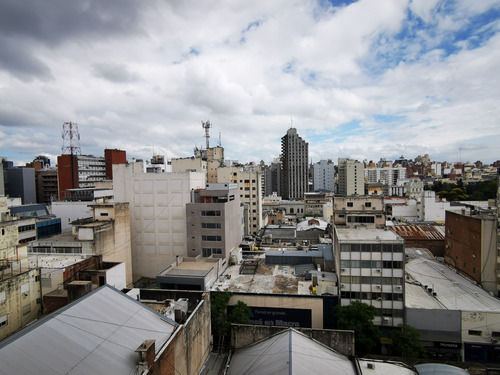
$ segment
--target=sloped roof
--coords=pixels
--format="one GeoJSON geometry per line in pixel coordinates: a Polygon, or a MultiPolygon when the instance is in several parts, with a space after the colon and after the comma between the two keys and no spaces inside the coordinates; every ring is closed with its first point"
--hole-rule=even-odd
{"type": "Polygon", "coordinates": [[[261,375],[270,374],[336,374],[356,375],[356,371],[353,363],[345,356],[340,354],[294,329],[288,329],[246,347],[236,350],[231,359],[228,370],[227,375],[246,374],[257,374],[261,375]]]}
{"type": "Polygon", "coordinates": [[[146,339],[156,340],[155,349],[157,353],[167,341],[176,327],[176,323],[150,309],[110,286],[106,285],[90,293],[84,297],[61,309],[3,341],[0,346],[0,363],[2,363],[1,374],[36,374],[40,375],[65,374],[134,374],[137,367],[138,355],[135,351],[146,339]]]}
{"type": "Polygon", "coordinates": [[[396,226],[392,226],[389,228],[395,232],[406,240],[433,240],[444,241],[445,237],[444,234],[444,230],[441,230],[435,226],[425,224],[419,225],[410,225],[396,226]]]}

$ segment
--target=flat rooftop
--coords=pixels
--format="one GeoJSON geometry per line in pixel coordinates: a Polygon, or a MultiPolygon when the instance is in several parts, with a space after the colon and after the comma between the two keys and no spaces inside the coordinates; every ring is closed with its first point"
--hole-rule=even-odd
{"type": "Polygon", "coordinates": [[[473,282],[449,268],[444,264],[432,259],[420,257],[409,260],[405,266],[407,275],[409,275],[410,280],[406,280],[405,288],[406,306],[411,308],[434,309],[439,308],[443,309],[482,312],[496,312],[500,311],[500,300],[476,285],[473,282]],[[426,291],[425,286],[432,289],[432,292],[426,291]]]}
{"type": "Polygon", "coordinates": [[[294,267],[286,265],[265,265],[265,255],[263,254],[255,259],[257,262],[257,268],[255,274],[240,274],[240,264],[229,266],[213,285],[211,290],[227,290],[231,292],[261,293],[278,294],[310,295],[309,287],[312,281],[305,281],[304,278],[294,276],[294,267]]]}
{"type": "Polygon", "coordinates": [[[44,268],[58,269],[60,268],[62,269],[72,265],[80,262],[83,260],[91,257],[91,255],[74,255],[70,254],[60,255],[50,254],[48,255],[42,254],[38,255],[31,255],[26,259],[22,260],[21,263],[23,267],[35,268],[39,267],[44,268]]]}
{"type": "Polygon", "coordinates": [[[190,261],[184,261],[178,265],[168,268],[158,274],[158,276],[204,276],[208,274],[212,268],[216,266],[218,262],[211,262],[203,260],[199,260],[194,262],[190,261]]]}
{"type": "Polygon", "coordinates": [[[402,240],[402,238],[392,231],[388,229],[368,228],[364,227],[350,228],[342,228],[336,227],[335,230],[340,241],[346,241],[393,241],[402,240]]]}

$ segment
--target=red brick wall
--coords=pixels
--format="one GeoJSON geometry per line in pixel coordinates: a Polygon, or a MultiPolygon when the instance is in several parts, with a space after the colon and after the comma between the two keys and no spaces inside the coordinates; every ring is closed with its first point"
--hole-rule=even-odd
{"type": "Polygon", "coordinates": [[[59,199],[65,199],[65,190],[79,187],[78,178],[78,161],[76,155],[69,155],[67,154],[58,156],[58,160],[57,164],[58,168],[58,183],[59,199]]]}
{"type": "Polygon", "coordinates": [[[448,211],[446,211],[445,227],[445,252],[444,257],[446,263],[455,268],[461,273],[478,282],[481,282],[481,219],[448,211]]]}
{"type": "Polygon", "coordinates": [[[106,178],[111,180],[113,179],[112,170],[112,165],[115,164],[126,164],[126,151],[113,149],[105,149],[105,158],[106,174],[106,178]]]}

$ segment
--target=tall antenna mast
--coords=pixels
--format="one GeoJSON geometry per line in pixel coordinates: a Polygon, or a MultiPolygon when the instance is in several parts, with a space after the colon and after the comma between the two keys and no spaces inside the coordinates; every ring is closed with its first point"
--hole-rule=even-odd
{"type": "Polygon", "coordinates": [[[81,151],[79,143],[80,137],[78,130],[78,126],[77,123],[69,122],[63,122],[62,140],[63,138],[62,154],[68,153],[71,155],[81,154],[81,151]]]}
{"type": "Polygon", "coordinates": [[[211,124],[209,120],[205,121],[207,122],[202,121],[202,126],[205,130],[206,146],[207,151],[209,148],[209,137],[210,139],[209,131],[210,127],[211,129],[211,124]]]}
{"type": "Polygon", "coordinates": [[[221,132],[219,132],[219,139],[218,146],[221,147],[221,132]]]}

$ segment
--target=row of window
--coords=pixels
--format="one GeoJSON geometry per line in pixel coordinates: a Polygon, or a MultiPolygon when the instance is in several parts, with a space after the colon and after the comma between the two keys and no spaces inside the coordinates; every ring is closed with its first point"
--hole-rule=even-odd
{"type": "Polygon", "coordinates": [[[22,232],[35,230],[35,224],[30,224],[32,225],[19,226],[18,228],[18,232],[22,232]]]}
{"type": "Polygon", "coordinates": [[[222,255],[222,249],[220,248],[202,248],[202,256],[205,257],[209,257],[212,255],[222,255]]]}
{"type": "Polygon", "coordinates": [[[371,243],[366,244],[340,244],[340,252],[385,252],[390,253],[392,252],[403,253],[404,249],[403,244],[387,244],[371,243]]]}
{"type": "Polygon", "coordinates": [[[403,301],[403,293],[390,293],[368,292],[361,292],[345,291],[341,291],[341,298],[360,300],[370,300],[393,301],[403,301]]]}
{"type": "Polygon", "coordinates": [[[402,269],[403,265],[403,261],[393,261],[371,260],[341,260],[341,268],[361,268],[384,269],[402,269]]]}
{"type": "Polygon", "coordinates": [[[366,284],[389,285],[395,285],[402,286],[402,278],[383,277],[373,276],[341,276],[341,282],[349,284],[366,284]]]}
{"type": "Polygon", "coordinates": [[[201,216],[221,216],[221,211],[219,210],[208,210],[204,211],[201,211],[201,216]]]}
{"type": "Polygon", "coordinates": [[[34,247],[30,249],[30,252],[37,253],[58,253],[73,254],[78,253],[78,254],[82,253],[82,248],[80,247],[57,247],[53,248],[49,247],[34,247]]]}
{"type": "Polygon", "coordinates": [[[203,235],[202,237],[202,241],[222,241],[222,237],[219,235],[203,235]]]}
{"type": "Polygon", "coordinates": [[[202,230],[203,229],[221,229],[221,223],[201,223],[202,230]]]}

